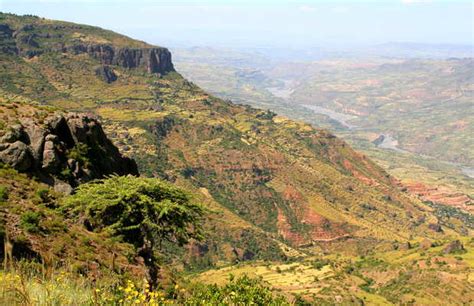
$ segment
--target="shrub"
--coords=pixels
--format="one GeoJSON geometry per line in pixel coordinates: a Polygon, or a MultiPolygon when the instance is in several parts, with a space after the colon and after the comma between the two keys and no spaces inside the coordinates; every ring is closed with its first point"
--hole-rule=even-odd
{"type": "Polygon", "coordinates": [[[53,196],[50,194],[50,190],[47,188],[42,188],[42,187],[37,190],[36,189],[35,195],[32,199],[33,203],[38,204],[44,204],[48,205],[53,204],[54,200],[53,196]]]}
{"type": "Polygon", "coordinates": [[[39,224],[41,217],[41,215],[37,212],[29,211],[22,214],[20,220],[20,226],[25,230],[28,232],[33,233],[38,233],[40,232],[40,228],[39,224]]]}
{"type": "Polygon", "coordinates": [[[6,186],[0,186],[0,202],[3,202],[7,200],[8,198],[8,190],[6,186]]]}
{"type": "Polygon", "coordinates": [[[67,154],[68,158],[76,160],[80,165],[85,167],[89,167],[90,163],[89,159],[88,158],[89,148],[87,144],[81,143],[77,143],[67,154]]]}
{"type": "Polygon", "coordinates": [[[312,262],[313,269],[314,268],[318,270],[322,269],[322,268],[330,263],[328,260],[324,259],[317,259],[312,262]]]}
{"type": "Polygon", "coordinates": [[[198,285],[192,289],[190,295],[186,295],[180,298],[183,305],[202,305],[203,301],[205,301],[206,305],[290,305],[283,296],[275,295],[261,280],[249,278],[249,277],[245,275],[236,279],[231,276],[230,282],[224,286],[220,287],[216,285],[198,285]]]}

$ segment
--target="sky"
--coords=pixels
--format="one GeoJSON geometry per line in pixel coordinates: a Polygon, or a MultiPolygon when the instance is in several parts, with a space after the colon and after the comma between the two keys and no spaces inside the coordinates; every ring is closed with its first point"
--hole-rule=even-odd
{"type": "Polygon", "coordinates": [[[256,0],[155,0],[4,0],[0,0],[0,11],[21,14],[32,14],[47,18],[64,20],[94,25],[113,30],[150,43],[165,46],[184,46],[269,47],[292,47],[297,48],[326,45],[371,45],[390,42],[409,42],[439,44],[474,44],[474,1],[399,0],[389,1],[340,1],[256,0]]]}

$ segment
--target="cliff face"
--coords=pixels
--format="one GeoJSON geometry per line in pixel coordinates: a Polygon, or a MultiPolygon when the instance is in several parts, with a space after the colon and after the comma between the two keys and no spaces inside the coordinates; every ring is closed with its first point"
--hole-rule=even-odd
{"type": "Polygon", "coordinates": [[[37,22],[17,27],[2,22],[0,17],[0,51],[3,53],[13,54],[28,58],[31,58],[49,52],[57,52],[77,54],[81,54],[85,53],[98,60],[104,65],[115,65],[129,69],[142,69],[150,73],[154,73],[165,74],[174,70],[170,51],[165,48],[143,44],[131,47],[127,45],[122,47],[102,39],[96,39],[83,35],[78,34],[80,30],[91,30],[87,27],[71,24],[66,24],[62,26],[53,26],[37,22]]]}
{"type": "Polygon", "coordinates": [[[13,36],[13,31],[8,25],[4,24],[0,24],[0,51],[3,53],[13,54],[17,54],[18,52],[15,41],[13,39],[12,34],[13,36]]]}
{"type": "Polygon", "coordinates": [[[137,68],[141,68],[150,73],[156,73],[165,74],[174,70],[171,58],[171,54],[168,49],[164,48],[116,48],[110,45],[89,45],[80,44],[64,48],[63,47],[63,52],[72,52],[75,54],[87,53],[94,58],[99,60],[103,65],[115,65],[130,69],[137,68]]]}
{"type": "Polygon", "coordinates": [[[7,130],[3,131],[3,135],[0,139],[0,161],[14,168],[19,171],[34,174],[43,181],[54,186],[59,191],[67,193],[71,192],[73,187],[80,183],[112,174],[124,175],[129,174],[138,175],[136,163],[132,160],[121,155],[118,150],[105,135],[99,122],[93,117],[83,114],[70,113],[64,114],[53,113],[40,121],[33,118],[20,118],[20,124],[11,124],[7,130]]]}

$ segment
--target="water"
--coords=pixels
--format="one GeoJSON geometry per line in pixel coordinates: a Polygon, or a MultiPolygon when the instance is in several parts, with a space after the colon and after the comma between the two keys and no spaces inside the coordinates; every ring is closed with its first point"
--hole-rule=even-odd
{"type": "Polygon", "coordinates": [[[410,153],[407,151],[403,150],[399,148],[398,147],[399,144],[397,139],[393,138],[391,135],[381,135],[384,137],[383,140],[377,147],[385,149],[388,149],[403,153],[410,153]]]}
{"type": "Polygon", "coordinates": [[[303,104],[302,106],[311,110],[315,113],[325,115],[338,122],[345,127],[349,129],[352,129],[356,127],[355,125],[349,123],[348,121],[353,119],[357,117],[354,116],[341,113],[322,107],[313,105],[303,104]]]}
{"type": "Polygon", "coordinates": [[[286,100],[289,99],[291,95],[294,91],[294,89],[292,89],[293,85],[293,81],[285,80],[281,80],[284,82],[284,86],[282,87],[267,87],[266,89],[269,91],[275,96],[286,100]]]}
{"type": "Polygon", "coordinates": [[[462,167],[461,170],[463,173],[465,175],[471,178],[474,178],[474,168],[466,167],[462,167]]]}

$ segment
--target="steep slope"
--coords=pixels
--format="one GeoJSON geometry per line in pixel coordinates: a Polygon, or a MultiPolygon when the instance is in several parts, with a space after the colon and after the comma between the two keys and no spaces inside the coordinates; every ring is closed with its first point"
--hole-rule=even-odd
{"type": "Polygon", "coordinates": [[[468,212],[474,209],[473,202],[474,180],[469,177],[470,166],[441,160],[441,154],[447,156],[467,156],[471,146],[469,124],[471,117],[469,99],[470,77],[473,68],[469,59],[423,60],[401,60],[386,58],[319,60],[315,62],[274,62],[259,58],[259,53],[240,53],[223,49],[195,48],[173,50],[175,67],[185,76],[209,92],[238,103],[244,103],[261,108],[269,108],[277,113],[321,127],[329,128],[359,151],[363,152],[406,185],[410,191],[424,200],[452,206],[468,212]],[[452,100],[445,99],[450,93],[452,100]],[[260,60],[252,60],[252,55],[260,60]]]}
{"type": "MultiPolygon", "coordinates": [[[[109,234],[89,232],[83,224],[66,219],[58,208],[61,199],[79,183],[113,174],[138,174],[136,164],[131,160],[120,155],[117,149],[106,137],[97,121],[86,114],[66,113],[50,107],[40,106],[33,103],[0,103],[0,256],[2,260],[10,250],[13,258],[24,265],[28,265],[32,273],[42,271],[43,276],[50,276],[54,268],[67,265],[73,273],[87,274],[92,278],[101,276],[113,282],[122,271],[125,275],[130,272],[140,276],[145,274],[145,267],[134,259],[134,249],[128,244],[117,242],[109,234]]],[[[12,264],[9,260],[4,259],[5,267],[12,264]]]]}
{"type": "Polygon", "coordinates": [[[208,240],[193,250],[213,263],[220,259],[277,259],[285,257],[286,244],[309,253],[323,246],[334,247],[330,242],[342,239],[346,245],[358,245],[358,252],[367,252],[375,246],[390,245],[396,241],[420,240],[426,238],[437,239],[467,235],[472,231],[472,223],[465,224],[453,217],[437,218],[432,208],[418,201],[399,189],[397,181],[366,157],[352,150],[346,143],[324,130],[315,129],[306,124],[289,120],[272,113],[226,102],[209,95],[174,71],[169,51],[132,40],[109,31],[76,24],[2,14],[0,20],[3,35],[0,71],[1,80],[0,94],[5,103],[36,101],[70,110],[90,111],[101,117],[107,134],[125,154],[136,159],[141,173],[162,177],[202,194],[202,199],[215,207],[216,215],[210,218],[208,240]]]}

